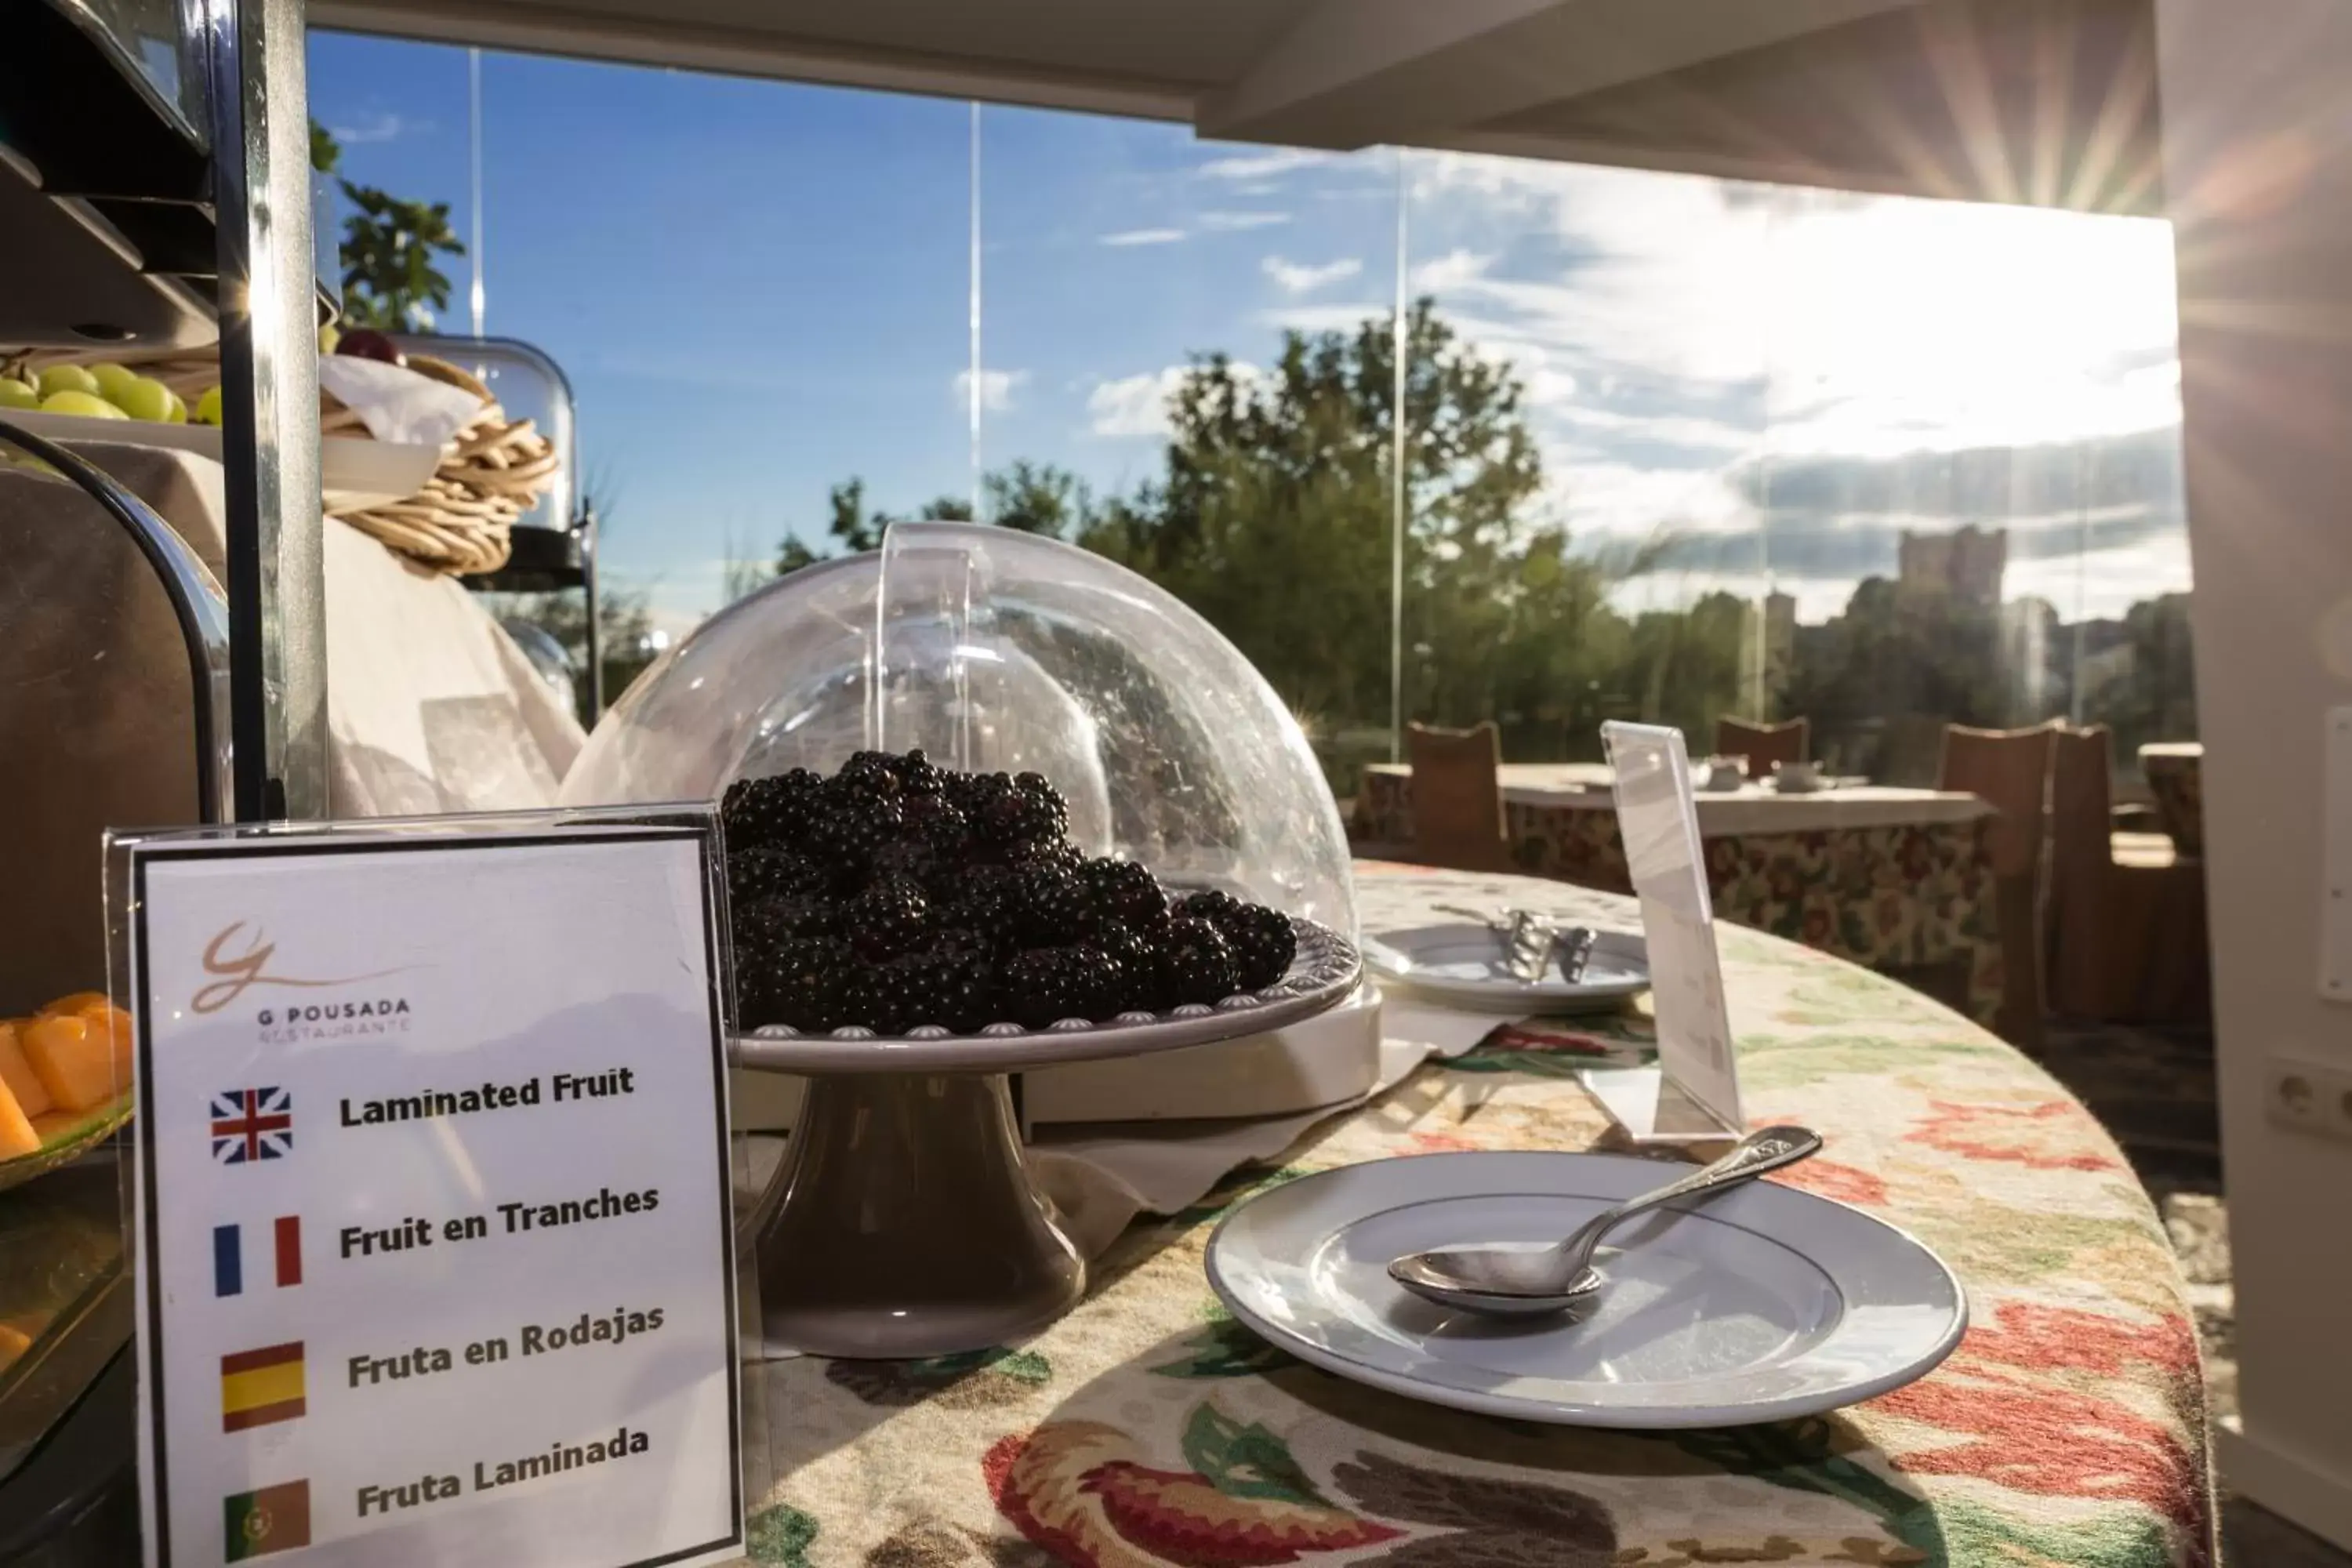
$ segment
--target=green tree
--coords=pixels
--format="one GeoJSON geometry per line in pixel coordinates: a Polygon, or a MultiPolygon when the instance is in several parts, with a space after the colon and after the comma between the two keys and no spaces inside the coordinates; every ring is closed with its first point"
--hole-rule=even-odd
{"type": "MultiPolygon", "coordinates": [[[[1168,401],[1171,437],[1162,479],[1097,510],[1078,541],[1158,581],[1213,621],[1266,676],[1290,704],[1335,737],[1351,731],[1384,736],[1389,703],[1391,547],[1396,473],[1396,333],[1389,318],[1370,318],[1350,332],[1287,333],[1274,368],[1255,374],[1222,354],[1199,357],[1168,401]]],[[[1452,725],[1496,719],[1516,754],[1561,755],[1573,739],[1587,742],[1628,646],[1623,620],[1607,603],[1610,576],[1542,515],[1543,468],[1522,410],[1523,386],[1510,368],[1472,350],[1423,298],[1406,317],[1403,452],[1406,507],[1403,664],[1407,716],[1452,725]]]]}
{"type": "Polygon", "coordinates": [[[392,331],[429,331],[449,301],[451,279],[434,264],[437,255],[463,256],[466,249],[449,226],[449,204],[404,200],[346,180],[338,183],[345,197],[359,210],[346,220],[341,250],[345,317],[355,323],[392,331]]]}
{"type": "MultiPolygon", "coordinates": [[[[345,219],[340,247],[344,318],[352,324],[391,331],[429,331],[450,300],[451,279],[434,264],[438,256],[463,256],[467,251],[450,226],[448,204],[402,200],[376,188],[340,178],[338,188],[357,211],[345,219]]],[[[331,174],[338,170],[342,149],[332,132],[314,120],[310,122],[310,161],[315,171],[331,174]]]]}

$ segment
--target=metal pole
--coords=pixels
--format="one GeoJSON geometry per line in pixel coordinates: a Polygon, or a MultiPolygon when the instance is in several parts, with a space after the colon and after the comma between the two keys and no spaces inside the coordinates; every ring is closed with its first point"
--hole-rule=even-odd
{"type": "Polygon", "coordinates": [[[468,47],[470,221],[467,245],[472,268],[469,298],[472,333],[477,339],[486,336],[481,58],[479,47],[468,47]]]}
{"type": "Polygon", "coordinates": [[[1392,763],[1402,761],[1403,677],[1404,558],[1408,534],[1407,429],[1407,367],[1410,343],[1405,151],[1396,149],[1396,192],[1395,294],[1393,310],[1392,466],[1391,524],[1390,759],[1392,763]]]}
{"type": "Polygon", "coordinates": [[[239,821],[326,816],[326,670],[316,350],[316,303],[302,0],[194,0],[202,18],[211,101],[221,351],[234,805],[239,821]]]}
{"type": "Polygon", "coordinates": [[[969,187],[968,405],[970,456],[970,509],[975,521],[982,521],[982,454],[983,372],[982,360],[982,284],[981,103],[975,100],[970,104],[969,187]]]}

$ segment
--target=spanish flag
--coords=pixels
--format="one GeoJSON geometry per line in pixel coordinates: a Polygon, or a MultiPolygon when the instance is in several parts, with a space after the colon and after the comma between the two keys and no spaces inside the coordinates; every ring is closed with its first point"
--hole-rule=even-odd
{"type": "Polygon", "coordinates": [[[305,1414],[304,1346],[299,1341],[224,1356],[221,1361],[223,1429],[231,1432],[298,1417],[305,1414]]]}
{"type": "Polygon", "coordinates": [[[310,1545],[310,1502],[307,1479],[299,1479],[225,1498],[225,1563],[236,1563],[276,1552],[310,1545]]]}

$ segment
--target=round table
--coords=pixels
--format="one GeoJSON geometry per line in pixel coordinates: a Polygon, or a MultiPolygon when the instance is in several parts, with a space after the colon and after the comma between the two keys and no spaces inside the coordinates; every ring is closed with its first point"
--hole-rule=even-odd
{"type": "MultiPolygon", "coordinates": [[[[1791,795],[1752,784],[1736,793],[1700,793],[1696,803],[1715,911],[1719,918],[1796,940],[1902,980],[1991,1025],[2000,1010],[2006,984],[1989,835],[1996,813],[1983,799],[1958,792],[1862,785],[1791,795]]],[[[1632,889],[1605,764],[1503,764],[1499,775],[1510,863],[1529,874],[1622,892],[1632,889]]],[[[1374,763],[1364,775],[1356,830],[1367,844],[1408,845],[1413,841],[1409,766],[1374,763]]]]}
{"type": "MultiPolygon", "coordinates": [[[[1219,1312],[1201,1270],[1212,1225],[1238,1198],[1301,1173],[1386,1156],[1458,1149],[1590,1147],[1605,1127],[1573,1071],[1594,1052],[1645,1038],[1641,1013],[1558,1026],[1505,1026],[1454,1059],[1424,1065],[1370,1104],[1326,1118],[1270,1167],[1239,1172],[1192,1209],[1130,1226],[1097,1261],[1087,1300],[1027,1342],[926,1362],[784,1361],[752,1371],[753,1560],[775,1563],[1133,1568],[1289,1563],[1433,1568],[1680,1568],[1723,1561],[1856,1564],[2209,1563],[2215,1511],[2197,1341],[2178,1267],[2149,1204],[2113,1142],[2082,1106],[2015,1051],[1949,1010],[1853,964],[1770,935],[1724,927],[1722,953],[1750,1119],[1809,1123],[1829,1140],[1823,1155],[1777,1178],[1883,1215],[1939,1250],[1970,1290],[1973,1327],[1952,1359],[1918,1384],[1828,1417],[1747,1428],[1646,1436],[1504,1423],[1415,1404],[1334,1378],[1276,1352],[1219,1312]]],[[[1435,917],[1435,904],[1506,902],[1622,923],[1631,900],[1560,883],[1359,863],[1359,900],[1366,931],[1435,917]]]]}

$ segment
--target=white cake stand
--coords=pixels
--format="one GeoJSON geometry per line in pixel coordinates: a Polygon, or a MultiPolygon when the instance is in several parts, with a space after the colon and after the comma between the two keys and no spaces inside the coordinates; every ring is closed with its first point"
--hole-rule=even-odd
{"type": "Polygon", "coordinates": [[[1038,1031],[1003,1023],[965,1037],[930,1026],[887,1038],[858,1028],[809,1037],[779,1026],[735,1038],[730,1058],[738,1068],[804,1076],[811,1081],[780,1170],[743,1221],[754,1257],[763,1331],[770,1342],[827,1356],[895,1359],[939,1355],[1003,1345],[1037,1331],[1067,1311],[1084,1294],[1087,1266],[1025,1167],[1012,1105],[1010,1072],[1201,1045],[1277,1028],[1328,1009],[1352,993],[1360,972],[1354,946],[1324,926],[1293,917],[1298,952],[1284,979],[1266,990],[1162,1014],[1129,1013],[1101,1024],[1072,1019],[1038,1031]]]}

